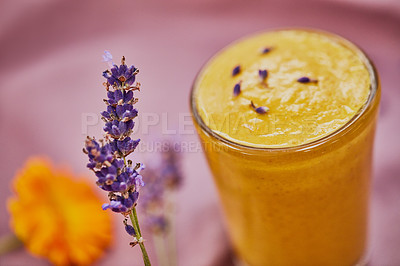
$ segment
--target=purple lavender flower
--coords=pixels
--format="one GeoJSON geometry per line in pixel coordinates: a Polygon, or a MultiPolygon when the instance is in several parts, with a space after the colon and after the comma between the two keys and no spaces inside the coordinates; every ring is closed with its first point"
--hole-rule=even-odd
{"type": "Polygon", "coordinates": [[[128,234],[132,236],[136,236],[136,234],[135,230],[133,226],[128,224],[127,221],[127,220],[126,218],[123,222],[125,226],[125,229],[128,234]]]}
{"type": "Polygon", "coordinates": [[[235,84],[233,89],[233,93],[234,97],[238,96],[241,92],[241,82],[239,82],[235,84]]]}
{"type": "MultiPolygon", "coordinates": [[[[101,113],[105,124],[103,129],[106,133],[106,139],[99,141],[88,137],[85,143],[84,152],[88,154],[89,160],[87,167],[93,171],[97,178],[96,184],[103,190],[110,192],[109,196],[110,202],[102,206],[103,210],[110,209],[115,212],[126,213],[131,211],[137,203],[140,187],[144,185],[142,177],[138,172],[143,168],[140,163],[133,167],[131,162],[126,163],[126,156],[133,152],[140,142],[140,139],[134,140],[130,138],[135,122],[132,120],[138,116],[138,111],[132,106],[138,101],[134,97],[133,90],[140,90],[138,85],[131,87],[138,71],[133,65],[129,67],[125,65],[125,58],[122,58],[120,67],[115,65],[110,71],[104,71],[103,76],[107,79],[106,90],[107,88],[106,110],[101,113]]],[[[104,60],[112,60],[111,54],[106,52],[104,56],[104,60]]]]}
{"type": "Polygon", "coordinates": [[[129,120],[126,122],[117,119],[107,122],[103,128],[103,129],[107,134],[109,136],[115,139],[124,139],[128,137],[132,132],[135,123],[131,120],[129,120]]]}
{"type": "Polygon", "coordinates": [[[179,143],[167,142],[167,140],[164,144],[164,150],[161,154],[162,158],[161,159],[161,165],[159,169],[161,170],[160,175],[168,189],[176,190],[182,185],[183,177],[180,167],[181,156],[179,143]]]}
{"type": "Polygon", "coordinates": [[[159,214],[160,215],[149,216],[147,220],[148,227],[154,232],[157,233],[165,233],[168,229],[169,223],[165,215],[159,214]]]}
{"type": "MultiPolygon", "coordinates": [[[[87,167],[93,171],[97,178],[96,184],[103,190],[108,192],[109,203],[102,204],[102,210],[110,209],[113,211],[130,217],[132,225],[128,225],[126,221],[124,222],[127,233],[134,237],[134,241],[130,243],[131,246],[140,245],[143,257],[144,265],[151,266],[151,264],[141,234],[136,211],[136,207],[139,197],[139,190],[144,184],[142,177],[139,173],[144,167],[142,163],[137,163],[134,167],[131,160],[126,159],[127,155],[133,152],[140,142],[140,139],[134,140],[130,137],[135,124],[133,120],[138,116],[138,111],[132,106],[138,101],[134,96],[133,90],[140,90],[140,84],[137,83],[133,86],[138,69],[133,66],[128,67],[125,63],[125,59],[123,56],[120,66],[115,65],[109,70],[104,71],[103,75],[108,81],[104,83],[107,93],[107,99],[103,99],[107,106],[106,110],[101,113],[102,119],[105,123],[103,130],[107,133],[103,140],[97,141],[93,138],[87,137],[83,151],[88,155],[89,159],[87,167]]],[[[112,59],[111,54],[106,51],[103,59],[109,63],[112,59]]]]}
{"type": "Polygon", "coordinates": [[[259,75],[261,82],[264,82],[268,75],[268,73],[266,69],[264,70],[259,70],[259,75]]]}
{"type": "MultiPolygon", "coordinates": [[[[87,166],[93,171],[98,179],[96,183],[103,190],[111,192],[122,192],[129,196],[134,191],[138,191],[139,187],[143,185],[142,178],[137,171],[138,167],[133,168],[125,165],[123,160],[119,158],[118,150],[113,149],[110,143],[103,144],[102,146],[95,140],[87,137],[85,148],[89,157],[89,162],[87,166]]],[[[105,209],[110,208],[115,211],[120,212],[125,212],[123,208],[115,208],[110,205],[104,205],[105,209]]],[[[133,205],[130,204],[123,204],[128,211],[133,205]]],[[[130,137],[128,141],[129,143],[130,137]]]]}
{"type": "Polygon", "coordinates": [[[88,137],[86,141],[86,151],[88,155],[89,159],[89,164],[88,162],[87,166],[89,169],[93,169],[96,167],[100,167],[100,168],[104,165],[109,165],[114,159],[114,157],[112,153],[110,145],[108,144],[101,146],[98,142],[93,139],[91,139],[88,137]]]}
{"type": "Polygon", "coordinates": [[[163,149],[157,156],[153,156],[152,165],[146,167],[146,180],[148,180],[148,184],[143,189],[144,192],[141,198],[141,205],[144,209],[147,215],[147,225],[151,230],[159,232],[167,230],[168,219],[165,216],[166,212],[164,209],[167,201],[166,196],[181,187],[183,178],[180,167],[181,156],[178,143],[169,142],[165,140],[162,144],[163,149]]]}
{"type": "Polygon", "coordinates": [[[316,83],[319,81],[316,79],[312,79],[308,77],[304,76],[305,77],[302,77],[296,80],[299,82],[302,83],[316,83]]]}
{"type": "Polygon", "coordinates": [[[261,52],[263,54],[269,53],[272,49],[272,47],[266,47],[262,49],[261,52]]]}
{"type": "Polygon", "coordinates": [[[105,210],[110,209],[115,212],[125,213],[130,211],[134,206],[137,202],[139,195],[139,193],[135,191],[136,192],[130,192],[127,197],[119,195],[113,194],[109,197],[111,197],[110,203],[106,203],[102,205],[102,209],[105,210]]]}
{"type": "Polygon", "coordinates": [[[269,108],[267,107],[262,106],[258,107],[255,106],[253,102],[254,101],[251,101],[250,106],[259,114],[266,114],[269,110],[269,108]]]}
{"type": "Polygon", "coordinates": [[[128,67],[125,63],[125,57],[123,57],[121,63],[122,64],[118,67],[116,64],[112,69],[111,67],[111,71],[107,70],[103,72],[103,76],[106,78],[108,83],[112,86],[119,87],[123,87],[130,86],[134,83],[136,74],[140,71],[139,70],[133,66],[128,67]]]}
{"type": "Polygon", "coordinates": [[[128,137],[123,140],[114,140],[112,143],[112,150],[121,152],[124,156],[126,156],[133,152],[138,145],[141,139],[133,140],[129,137],[128,137]]]}
{"type": "Polygon", "coordinates": [[[235,76],[239,74],[241,70],[241,69],[240,65],[237,65],[232,71],[232,76],[235,76]]]}
{"type": "Polygon", "coordinates": [[[112,60],[113,58],[110,52],[106,50],[105,52],[104,50],[104,55],[102,56],[103,58],[103,62],[105,62],[111,67],[113,67],[114,64],[112,60]]]}

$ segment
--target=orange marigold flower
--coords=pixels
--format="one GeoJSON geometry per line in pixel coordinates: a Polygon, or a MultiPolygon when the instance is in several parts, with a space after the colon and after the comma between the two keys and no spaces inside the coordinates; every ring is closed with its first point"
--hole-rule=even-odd
{"type": "Polygon", "coordinates": [[[8,206],[11,216],[11,225],[16,235],[30,252],[35,255],[46,258],[56,265],[86,265],[90,264],[100,257],[111,242],[111,218],[109,213],[102,211],[101,206],[102,200],[97,196],[92,187],[84,178],[76,179],[74,175],[67,170],[54,168],[49,160],[41,158],[30,158],[24,168],[18,172],[13,182],[13,186],[16,195],[8,200],[8,206]]]}

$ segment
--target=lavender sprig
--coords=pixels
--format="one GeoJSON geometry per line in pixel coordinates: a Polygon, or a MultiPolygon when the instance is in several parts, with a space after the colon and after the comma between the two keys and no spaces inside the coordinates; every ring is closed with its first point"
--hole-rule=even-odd
{"type": "Polygon", "coordinates": [[[146,170],[146,177],[149,182],[147,186],[143,188],[144,193],[141,199],[141,206],[144,210],[146,221],[145,226],[153,232],[154,245],[160,265],[177,265],[176,260],[176,254],[175,225],[174,221],[175,215],[176,196],[175,192],[181,187],[183,181],[183,177],[180,164],[181,160],[180,146],[178,142],[166,141],[162,141],[162,151],[152,157],[151,164],[146,170]]]}
{"type": "Polygon", "coordinates": [[[261,50],[261,54],[265,54],[269,53],[272,49],[272,47],[266,47],[261,50]]]}
{"type": "Polygon", "coordinates": [[[265,69],[259,69],[258,73],[261,85],[262,85],[266,88],[269,88],[267,83],[268,71],[265,69]]]}
{"type": "Polygon", "coordinates": [[[269,108],[267,107],[262,106],[258,107],[256,107],[254,103],[252,102],[254,101],[251,101],[250,106],[259,114],[264,114],[268,112],[269,110],[269,108]]]}
{"type": "Polygon", "coordinates": [[[300,83],[318,83],[318,80],[316,79],[312,79],[308,77],[304,76],[305,77],[301,77],[298,79],[296,80],[300,83]]]}
{"type": "Polygon", "coordinates": [[[144,165],[140,163],[133,165],[132,161],[125,158],[133,152],[140,142],[140,139],[134,140],[130,137],[132,133],[135,123],[133,119],[138,116],[138,110],[132,106],[138,101],[134,96],[133,92],[140,89],[140,83],[134,83],[139,70],[133,66],[128,67],[125,63],[125,57],[122,57],[121,64],[122,65],[118,66],[112,63],[112,55],[106,51],[103,57],[104,61],[111,63],[113,67],[109,70],[104,71],[103,76],[108,80],[104,83],[107,93],[107,99],[103,99],[107,106],[105,111],[101,113],[102,119],[105,123],[103,129],[106,134],[105,138],[99,141],[93,138],[87,137],[85,144],[84,152],[88,155],[89,160],[87,167],[93,171],[97,178],[96,184],[103,190],[108,192],[109,202],[102,205],[103,210],[110,209],[125,216],[124,222],[125,228],[128,234],[134,237],[133,241],[129,244],[133,246],[138,244],[142,251],[144,263],[147,266],[151,265],[141,234],[136,212],[136,207],[139,197],[140,188],[145,185],[139,172],[144,169],[144,165]],[[132,225],[127,224],[127,216],[130,216],[132,225]]]}
{"type": "Polygon", "coordinates": [[[233,91],[233,95],[234,97],[238,96],[241,92],[241,81],[237,83],[234,85],[233,91]]]}
{"type": "Polygon", "coordinates": [[[237,75],[241,72],[241,67],[242,66],[238,65],[237,66],[233,68],[232,72],[232,76],[236,76],[237,75]]]}
{"type": "Polygon", "coordinates": [[[111,67],[115,66],[114,65],[114,64],[112,60],[113,59],[112,54],[108,51],[104,51],[104,55],[102,56],[103,58],[103,62],[105,62],[111,67]]]}
{"type": "MultiPolygon", "coordinates": [[[[169,192],[175,191],[181,187],[183,179],[180,167],[181,154],[177,150],[179,147],[178,143],[174,143],[169,141],[163,141],[162,144],[163,150],[151,161],[159,161],[149,166],[146,171],[147,175],[147,180],[149,180],[149,185],[144,188],[145,192],[142,199],[141,204],[149,218],[151,215],[153,221],[159,220],[161,223],[159,224],[162,228],[165,222],[158,219],[160,212],[156,211],[157,214],[155,218],[153,214],[155,208],[163,207],[166,204],[164,199],[169,192]]],[[[151,223],[147,223],[145,224],[151,227],[151,223]]]]}
{"type": "Polygon", "coordinates": [[[264,82],[268,75],[268,73],[266,69],[262,70],[260,68],[259,73],[259,77],[262,83],[263,82],[264,82]]]}

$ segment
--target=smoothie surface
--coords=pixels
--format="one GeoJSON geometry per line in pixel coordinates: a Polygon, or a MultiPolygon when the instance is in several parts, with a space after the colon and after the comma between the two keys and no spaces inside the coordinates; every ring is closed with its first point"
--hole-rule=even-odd
{"type": "Polygon", "coordinates": [[[206,125],[217,134],[235,143],[253,147],[278,148],[296,146],[318,140],[342,127],[358,113],[367,101],[370,93],[370,75],[362,58],[357,50],[345,46],[341,40],[323,33],[301,30],[282,30],[255,35],[233,43],[209,61],[200,73],[194,86],[194,98],[197,111],[206,125]],[[256,107],[266,107],[267,113],[261,114],[256,112],[256,107]],[[234,86],[240,83],[240,93],[234,97],[234,86]],[[307,83],[302,83],[297,80],[303,76],[312,80],[307,83]],[[258,70],[267,70],[267,77],[263,79],[258,70]],[[233,69],[240,66],[238,73],[233,76],[233,69]],[[262,53],[265,48],[269,48],[269,52],[262,53]],[[249,105],[253,100],[254,106],[249,105]]]}

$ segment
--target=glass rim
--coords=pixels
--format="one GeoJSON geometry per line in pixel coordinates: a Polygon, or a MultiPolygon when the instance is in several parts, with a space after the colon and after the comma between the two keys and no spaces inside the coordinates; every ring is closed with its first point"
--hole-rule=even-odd
{"type": "Polygon", "coordinates": [[[376,68],[371,60],[363,50],[357,45],[343,37],[337,34],[328,32],[323,30],[307,28],[280,28],[276,29],[266,30],[256,32],[252,34],[246,35],[232,42],[225,46],[208,59],[202,66],[196,76],[192,85],[190,95],[190,110],[194,118],[195,122],[199,125],[202,130],[212,137],[233,148],[236,148],[241,150],[256,151],[280,152],[285,151],[304,151],[316,148],[322,145],[331,139],[351,128],[352,125],[354,124],[368,111],[375,99],[379,89],[379,77],[376,68]],[[346,123],[326,136],[313,141],[298,145],[285,147],[258,147],[241,144],[228,139],[211,130],[205,123],[199,114],[196,106],[195,93],[197,83],[200,75],[206,68],[211,61],[227,48],[241,41],[263,33],[281,31],[287,31],[290,30],[297,30],[313,32],[322,34],[338,41],[340,44],[345,46],[355,52],[364,63],[370,75],[370,92],[367,100],[354,116],[346,123]]]}

